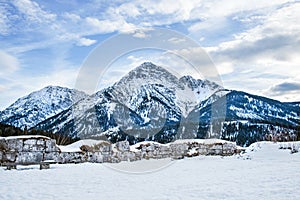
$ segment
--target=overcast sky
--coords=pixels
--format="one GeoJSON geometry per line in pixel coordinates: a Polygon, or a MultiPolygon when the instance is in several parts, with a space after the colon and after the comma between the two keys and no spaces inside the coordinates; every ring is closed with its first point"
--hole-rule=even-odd
{"type": "MultiPolygon", "coordinates": [[[[0,111],[8,106],[18,98],[48,85],[57,85],[73,88],[82,64],[92,50],[107,39],[120,33],[125,34],[134,32],[136,37],[147,39],[147,30],[154,28],[164,28],[176,31],[190,38],[199,44],[209,55],[216,67],[225,88],[241,90],[251,93],[265,96],[282,101],[300,101],[300,5],[300,1],[270,0],[237,1],[233,0],[210,0],[144,1],[140,0],[120,1],[88,0],[84,1],[76,0],[65,1],[61,0],[43,1],[37,0],[1,0],[0,6],[0,111]],[[141,29],[145,31],[133,32],[141,29]]],[[[126,65],[114,68],[111,78],[102,81],[109,84],[119,79],[136,65],[146,60],[165,63],[172,69],[172,62],[165,62],[162,58],[163,52],[146,51],[124,56],[125,62],[118,62],[126,65]]],[[[199,54],[199,49],[192,47],[189,59],[195,59],[199,54]]],[[[185,42],[174,38],[174,42],[185,42]]],[[[174,70],[178,70],[174,64],[174,70]]]]}

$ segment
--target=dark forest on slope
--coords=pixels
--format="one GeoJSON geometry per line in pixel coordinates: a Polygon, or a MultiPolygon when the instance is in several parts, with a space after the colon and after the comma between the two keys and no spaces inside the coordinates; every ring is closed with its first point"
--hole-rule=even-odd
{"type": "Polygon", "coordinates": [[[48,132],[41,130],[27,130],[27,128],[26,127],[23,131],[19,128],[13,126],[0,123],[0,137],[16,136],[27,135],[42,135],[48,137],[52,139],[55,139],[57,144],[60,145],[67,145],[75,142],[79,140],[79,138],[71,138],[71,137],[58,134],[54,134],[50,132],[48,132]]]}

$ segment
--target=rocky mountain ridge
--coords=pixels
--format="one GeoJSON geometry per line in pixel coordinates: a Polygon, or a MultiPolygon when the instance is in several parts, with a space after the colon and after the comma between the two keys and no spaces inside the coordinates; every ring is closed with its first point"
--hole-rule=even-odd
{"type": "MultiPolygon", "coordinates": [[[[265,136],[271,132],[275,134],[288,133],[291,137],[295,136],[300,117],[300,110],[299,103],[285,103],[239,91],[227,90],[213,82],[206,80],[197,80],[190,76],[177,77],[163,68],[147,62],[134,69],[113,85],[89,96],[77,91],[72,93],[78,96],[78,101],[70,102],[69,97],[61,98],[45,101],[47,106],[50,102],[61,106],[47,114],[48,107],[38,106],[38,113],[44,113],[39,117],[33,118],[28,116],[36,114],[26,111],[18,101],[18,110],[14,111],[15,106],[11,106],[0,113],[0,121],[21,127],[23,122],[18,117],[33,119],[30,127],[81,138],[97,138],[109,140],[113,142],[128,140],[131,144],[146,140],[157,141],[163,143],[169,142],[175,139],[200,138],[208,138],[213,137],[235,141],[242,145],[248,145],[252,142],[265,139],[265,136]],[[16,114],[7,118],[7,113],[16,114]],[[65,100],[64,104],[60,105],[61,99],[65,100]]],[[[30,95],[24,99],[29,99],[35,95],[30,95]]]]}

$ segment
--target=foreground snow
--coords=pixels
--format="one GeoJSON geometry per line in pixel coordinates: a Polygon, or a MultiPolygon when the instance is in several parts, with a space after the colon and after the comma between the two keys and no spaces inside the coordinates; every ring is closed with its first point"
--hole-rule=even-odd
{"type": "MultiPolygon", "coordinates": [[[[300,153],[291,154],[289,150],[278,150],[283,144],[276,144],[264,142],[254,144],[248,148],[246,153],[241,156],[223,157],[203,156],[174,161],[165,159],[159,160],[143,160],[130,163],[126,162],[122,162],[117,164],[97,164],[87,163],[83,164],[51,165],[51,170],[44,170],[40,171],[37,166],[28,166],[18,167],[18,170],[6,171],[0,167],[0,199],[114,199],[188,199],[282,199],[300,199],[300,153]],[[150,173],[142,173],[138,174],[124,173],[114,169],[143,168],[149,172],[152,166],[156,165],[161,166],[161,162],[165,162],[164,168],[150,173]]],[[[299,142],[293,146],[300,147],[299,142]]]]}

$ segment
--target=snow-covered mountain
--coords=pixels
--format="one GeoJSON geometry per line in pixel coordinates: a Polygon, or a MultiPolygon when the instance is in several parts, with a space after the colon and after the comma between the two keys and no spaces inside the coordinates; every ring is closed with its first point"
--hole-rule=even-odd
{"type": "Polygon", "coordinates": [[[37,91],[32,93],[26,96],[19,99],[14,103],[10,106],[4,110],[0,112],[0,122],[6,124],[12,125],[21,128],[30,128],[47,119],[69,108],[75,102],[79,101],[87,96],[84,92],[57,86],[49,86],[37,91]]]}
{"type": "Polygon", "coordinates": [[[39,124],[36,128],[77,136],[84,138],[89,137],[100,137],[104,136],[113,141],[118,141],[127,137],[134,138],[138,141],[142,140],[146,138],[155,140],[164,141],[166,133],[174,135],[181,118],[187,116],[190,110],[194,109],[200,102],[222,88],[213,82],[207,81],[196,80],[189,76],[178,78],[163,68],[147,62],[131,71],[119,81],[112,86],[102,90],[78,102],[71,108],[39,124]]]}
{"type": "Polygon", "coordinates": [[[216,93],[206,100],[201,103],[193,112],[197,111],[202,113],[201,116],[202,121],[204,120],[209,121],[212,114],[215,114],[214,118],[221,118],[223,114],[226,121],[241,120],[246,120],[257,123],[264,122],[269,122],[275,124],[280,124],[284,126],[296,126],[299,124],[300,114],[300,108],[294,103],[283,103],[278,101],[263,97],[246,93],[241,91],[235,91],[223,90],[216,93]],[[227,103],[223,110],[226,112],[220,112],[219,106],[225,104],[223,103],[227,103]],[[219,92],[223,92],[223,94],[218,96],[219,92]],[[224,92],[226,93],[224,96],[224,92]]]}
{"type": "Polygon", "coordinates": [[[171,97],[166,101],[173,102],[180,110],[181,114],[185,116],[198,104],[202,101],[206,99],[214,93],[219,90],[223,89],[222,87],[213,82],[207,80],[203,80],[195,79],[191,76],[184,76],[180,78],[177,77],[165,69],[150,62],[146,62],[131,71],[119,81],[112,86],[108,90],[114,99],[124,104],[129,107],[131,107],[135,104],[141,103],[138,98],[146,94],[150,95],[152,91],[156,91],[162,94],[167,97],[171,97]]]}
{"type": "Polygon", "coordinates": [[[249,145],[254,142],[262,140],[267,134],[271,134],[288,138],[289,137],[297,137],[296,129],[300,124],[300,107],[298,107],[296,103],[283,103],[278,101],[263,97],[246,93],[245,92],[224,90],[216,93],[203,102],[189,114],[192,116],[199,116],[199,129],[197,137],[207,137],[207,134],[215,137],[235,141],[240,145],[249,145]],[[219,95],[220,92],[224,94],[219,95]]]}
{"type": "MultiPolygon", "coordinates": [[[[299,103],[284,103],[238,91],[227,90],[213,82],[206,80],[197,80],[190,76],[177,77],[161,67],[157,66],[152,63],[146,62],[130,72],[113,85],[89,96],[79,93],[78,101],[73,102],[68,100],[69,95],[53,95],[45,94],[29,95],[28,98],[34,100],[19,100],[12,106],[1,113],[2,122],[18,126],[36,123],[34,128],[49,131],[60,134],[66,134],[74,137],[107,139],[113,142],[127,139],[130,143],[134,143],[145,140],[151,140],[164,143],[180,138],[203,138],[216,137],[236,141],[241,145],[248,145],[253,142],[264,139],[265,135],[271,132],[275,134],[287,133],[293,137],[300,120],[300,108],[299,103]],[[28,102],[25,107],[21,102],[28,102]],[[36,96],[35,99],[29,96],[36,96]]],[[[49,90],[45,87],[44,92],[49,90]]],[[[64,89],[68,91],[75,91],[64,89]]]]}

